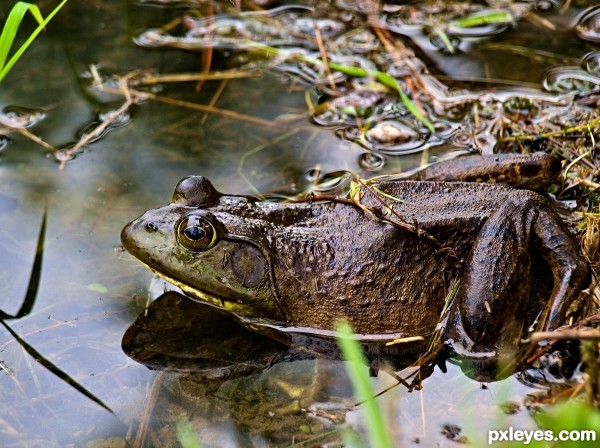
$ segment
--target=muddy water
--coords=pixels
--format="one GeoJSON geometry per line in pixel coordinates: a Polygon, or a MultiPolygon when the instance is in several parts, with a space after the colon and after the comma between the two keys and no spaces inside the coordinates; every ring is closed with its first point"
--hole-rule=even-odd
{"type": "MultiPolygon", "coordinates": [[[[236,379],[219,378],[220,373],[157,373],[130,359],[121,349],[122,336],[147,304],[151,274],[120,248],[119,233],[124,224],[145,210],[167,202],[178,179],[190,174],[207,175],[219,189],[232,193],[299,193],[316,180],[326,184],[332,173],[347,172],[368,175],[405,170],[464,145],[431,144],[409,151],[367,151],[376,140],[355,141],[356,110],[340,118],[334,109],[308,118],[305,92],[318,102],[318,92],[285,70],[265,70],[260,77],[229,80],[215,106],[241,114],[231,118],[154,101],[141,101],[100,137],[62,165],[66,152],[48,150],[13,129],[4,130],[11,142],[0,151],[0,309],[9,316],[17,314],[27,294],[42,217],[48,211],[40,280],[32,309],[27,315],[3,322],[23,339],[19,342],[6,327],[0,328],[1,393],[0,446],[80,446],[109,439],[116,444],[139,437],[145,447],[176,445],[176,425],[187,422],[205,446],[257,446],[284,445],[315,438],[312,444],[337,443],[335,430],[344,421],[361,429],[361,409],[347,412],[353,401],[342,362],[305,360],[286,362],[236,379]]],[[[122,94],[90,88],[95,73],[102,77],[148,68],[161,73],[195,72],[200,66],[200,54],[168,47],[143,48],[133,43],[146,29],[166,24],[185,8],[115,0],[88,2],[70,2],[0,85],[0,106],[43,109],[44,117],[28,130],[55,147],[67,149],[125,101],[122,94]]],[[[452,57],[420,36],[418,22],[402,33],[412,35],[413,49],[440,79],[457,78],[462,88],[488,88],[481,78],[499,79],[504,85],[523,84],[540,89],[548,68],[579,63],[585,54],[598,49],[593,27],[596,11],[583,16],[575,6],[561,16],[555,11],[541,16],[555,24],[555,32],[520,19],[518,26],[489,38],[481,46],[469,41],[452,57]],[[534,57],[521,49],[544,50],[534,57]],[[582,21],[577,34],[571,30],[578,19],[582,21]]],[[[445,375],[436,369],[421,391],[406,392],[400,385],[380,399],[394,436],[406,446],[417,440],[424,446],[452,446],[463,435],[476,444],[487,436],[487,429],[509,424],[524,429],[536,427],[521,403],[527,394],[535,392],[514,378],[484,386],[463,376],[452,364],[445,375]],[[499,405],[516,402],[517,413],[508,416],[499,405]]],[[[220,87],[220,81],[210,81],[197,93],[195,83],[161,84],[147,88],[152,94],[207,105],[220,87]]],[[[408,117],[402,134],[417,140],[427,134],[408,117]]],[[[593,57],[582,81],[593,88],[598,69],[593,57]]],[[[214,53],[216,68],[234,67],[226,51],[214,53]]],[[[382,371],[373,381],[379,390],[394,382],[390,375],[382,371]]],[[[382,100],[377,118],[385,124],[386,110],[382,100]]],[[[49,11],[52,2],[41,2],[42,11],[49,11]]],[[[482,141],[483,149],[492,149],[490,142],[482,141]]],[[[0,10],[5,18],[8,8],[3,3],[0,10]]],[[[461,122],[455,119],[451,124],[455,131],[461,122]]]]}

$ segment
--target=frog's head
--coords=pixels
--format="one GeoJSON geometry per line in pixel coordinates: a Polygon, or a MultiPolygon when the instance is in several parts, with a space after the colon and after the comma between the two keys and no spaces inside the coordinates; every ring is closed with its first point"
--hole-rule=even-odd
{"type": "Polygon", "coordinates": [[[178,183],[171,204],[157,209],[149,210],[122,230],[121,237],[124,248],[160,276],[180,288],[189,296],[200,301],[209,302],[245,316],[284,320],[272,279],[272,270],[269,252],[261,242],[264,232],[261,226],[269,225],[252,213],[252,204],[258,200],[248,196],[228,196],[217,191],[208,179],[202,177],[188,177],[178,183]]]}

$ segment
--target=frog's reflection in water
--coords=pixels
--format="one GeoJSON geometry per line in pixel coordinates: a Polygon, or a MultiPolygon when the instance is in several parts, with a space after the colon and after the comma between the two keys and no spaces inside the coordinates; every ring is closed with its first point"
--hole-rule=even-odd
{"type": "MultiPolygon", "coordinates": [[[[301,360],[327,359],[340,360],[337,344],[333,338],[308,333],[302,329],[296,330],[259,321],[245,322],[233,314],[210,305],[196,302],[173,290],[159,296],[130,327],[124,336],[122,346],[128,356],[152,369],[185,372],[204,372],[207,378],[231,378],[250,375],[264,370],[277,363],[301,360]]],[[[399,370],[412,364],[420,354],[423,344],[414,345],[411,349],[397,345],[386,346],[386,340],[371,340],[362,344],[369,361],[371,370],[374,374],[381,368],[399,370]]]]}
{"type": "MultiPolygon", "coordinates": [[[[347,413],[355,408],[355,397],[346,372],[347,365],[340,361],[335,340],[290,330],[261,323],[244,323],[231,313],[209,305],[196,302],[172,290],[157,298],[130,327],[123,338],[123,349],[130,357],[152,369],[161,370],[166,374],[156,376],[159,393],[150,395],[147,406],[153,410],[151,425],[164,432],[176,413],[183,419],[188,419],[199,433],[216,431],[237,439],[255,436],[268,439],[270,443],[289,443],[290,433],[298,441],[332,432],[336,425],[354,417],[347,413]],[[298,428],[310,428],[309,434],[298,432],[298,428]],[[249,325],[264,335],[245,327],[249,325]]],[[[378,383],[393,386],[396,379],[403,391],[419,390],[422,381],[431,375],[438,364],[445,373],[445,361],[449,353],[445,348],[419,369],[409,368],[400,372],[419,359],[419,350],[408,350],[373,342],[364,344],[371,374],[379,376],[378,383]],[[387,373],[378,375],[380,369],[387,373]]],[[[398,395],[399,388],[386,392],[398,395]]],[[[171,437],[162,434],[157,437],[171,437]]]]}
{"type": "MultiPolygon", "coordinates": [[[[212,306],[196,302],[174,291],[169,291],[157,298],[128,329],[122,341],[123,349],[128,356],[150,368],[167,372],[157,376],[159,393],[148,395],[155,398],[153,403],[146,403],[153,409],[151,426],[162,429],[176,411],[190,421],[200,434],[208,429],[246,438],[248,430],[239,431],[235,428],[248,426],[255,436],[268,439],[270,443],[289,443],[291,433],[299,441],[323,433],[331,432],[335,424],[346,421],[346,413],[354,408],[355,399],[346,371],[346,364],[340,361],[335,340],[304,335],[298,337],[282,332],[278,342],[275,328],[268,326],[263,327],[270,337],[249,330],[232,314],[212,306]],[[311,428],[309,433],[298,432],[298,428],[311,428]]],[[[384,368],[394,357],[370,356],[372,375],[380,368],[384,368]]],[[[389,372],[405,367],[417,359],[418,353],[398,360],[398,364],[389,368],[389,372]]],[[[417,386],[423,378],[414,375],[414,382],[417,386]]],[[[392,376],[384,375],[390,382],[392,376]]]]}

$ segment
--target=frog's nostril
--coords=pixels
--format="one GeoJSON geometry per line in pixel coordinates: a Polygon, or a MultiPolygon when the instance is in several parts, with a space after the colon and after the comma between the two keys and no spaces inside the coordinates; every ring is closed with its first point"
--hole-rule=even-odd
{"type": "Polygon", "coordinates": [[[151,222],[147,222],[146,227],[149,230],[154,232],[158,230],[158,226],[155,223],[151,222]]]}

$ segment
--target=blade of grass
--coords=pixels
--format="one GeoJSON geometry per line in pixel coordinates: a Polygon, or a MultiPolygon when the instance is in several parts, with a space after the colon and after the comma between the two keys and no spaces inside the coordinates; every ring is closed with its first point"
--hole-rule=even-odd
{"type": "MultiPolygon", "coordinates": [[[[403,91],[395,78],[385,72],[369,70],[358,67],[354,67],[340,64],[329,61],[329,67],[331,68],[352,77],[363,77],[372,76],[380,83],[392,89],[397,92],[403,104],[412,115],[429,129],[433,133],[435,130],[432,124],[422,113],[416,105],[403,91]]],[[[284,54],[285,50],[281,50],[277,48],[268,46],[257,42],[251,42],[255,48],[268,54],[279,55],[284,54]]],[[[318,59],[300,54],[291,54],[290,57],[295,57],[305,62],[317,65],[323,65],[322,61],[318,59]]]]}
{"type": "Polygon", "coordinates": [[[431,132],[436,132],[430,121],[425,117],[414,103],[404,92],[401,88],[396,79],[387,73],[379,71],[373,71],[355,67],[347,66],[331,62],[329,63],[330,67],[347,75],[357,77],[364,77],[371,75],[379,82],[397,92],[403,104],[411,114],[425,125],[431,132]]]}
{"type": "MultiPolygon", "coordinates": [[[[380,448],[392,448],[393,444],[390,438],[390,433],[386,429],[381,411],[376,400],[374,391],[368,375],[363,368],[350,368],[349,365],[348,371],[350,379],[358,401],[362,402],[364,406],[367,432],[372,446],[380,448]]],[[[348,323],[342,322],[335,327],[338,334],[338,343],[341,349],[342,355],[344,360],[349,361],[359,367],[368,365],[365,356],[356,340],[348,323]]]]}
{"type": "Polygon", "coordinates": [[[433,133],[436,132],[432,124],[421,112],[414,102],[411,101],[401,88],[395,78],[388,74],[377,70],[374,74],[377,80],[383,84],[397,91],[400,97],[402,102],[409,112],[416,118],[420,121],[433,133]]]}
{"type": "Polygon", "coordinates": [[[15,332],[4,320],[21,318],[31,312],[35,303],[37,296],[41,274],[47,219],[47,211],[45,208],[42,220],[37,245],[36,254],[29,283],[24,301],[16,315],[10,315],[0,309],[0,323],[14,338],[21,347],[37,362],[70,386],[111,413],[114,413],[105,403],[86,389],[56,365],[49,361],[15,332]]]}
{"type": "Polygon", "coordinates": [[[14,318],[20,318],[31,313],[37,297],[41,277],[44,249],[47,218],[47,209],[44,209],[36,250],[36,253],[28,286],[24,301],[21,307],[14,318]]]}
{"type": "Polygon", "coordinates": [[[19,2],[14,6],[4,27],[0,38],[1,48],[0,57],[5,50],[4,59],[0,59],[0,82],[5,78],[8,73],[37,36],[46,26],[56,14],[63,7],[67,0],[63,0],[44,20],[37,6],[24,2],[19,2]],[[5,65],[4,64],[6,58],[9,50],[12,45],[18,27],[27,11],[31,12],[34,17],[38,21],[39,25],[32,33],[25,42],[15,53],[5,65]],[[17,11],[9,24],[11,17],[16,7],[17,11]]]}
{"type": "Polygon", "coordinates": [[[484,11],[459,19],[451,21],[448,25],[459,28],[466,28],[492,24],[507,24],[513,22],[513,17],[510,11],[504,10],[496,11],[493,10],[489,11],[484,11]]]}
{"type": "Polygon", "coordinates": [[[452,43],[449,37],[444,30],[438,27],[433,28],[433,33],[439,37],[450,54],[455,54],[456,49],[455,48],[452,43]]]}
{"type": "Polygon", "coordinates": [[[5,61],[9,51],[16,36],[19,26],[26,14],[29,10],[39,24],[43,23],[43,17],[38,7],[35,5],[25,2],[20,1],[13,6],[7,18],[0,37],[0,69],[4,66],[5,61]]]}
{"type": "MultiPolygon", "coordinates": [[[[350,76],[357,77],[365,77],[369,75],[370,71],[359,67],[353,67],[331,62],[330,67],[334,69],[350,76]]],[[[318,59],[317,61],[321,62],[318,59]]]]}
{"type": "Polygon", "coordinates": [[[237,169],[238,173],[250,187],[253,191],[255,195],[261,199],[264,199],[264,197],[249,178],[245,175],[244,170],[244,165],[247,158],[265,149],[271,145],[278,143],[297,133],[301,129],[296,128],[258,146],[244,153],[240,158],[237,169]]]}
{"type": "Polygon", "coordinates": [[[21,307],[15,315],[11,315],[0,309],[0,320],[18,319],[29,314],[32,310],[36,300],[41,276],[44,250],[45,237],[47,218],[47,211],[45,208],[43,215],[36,247],[36,253],[33,264],[26,294],[21,307]]]}
{"type": "Polygon", "coordinates": [[[101,400],[72,378],[65,372],[56,365],[48,360],[32,346],[29,344],[14,331],[7,323],[0,319],[0,324],[8,331],[22,348],[37,362],[70,386],[112,414],[115,413],[101,400]]]}

